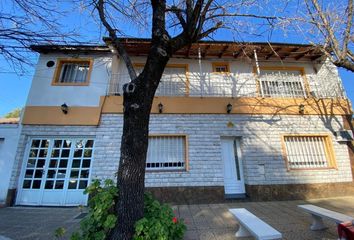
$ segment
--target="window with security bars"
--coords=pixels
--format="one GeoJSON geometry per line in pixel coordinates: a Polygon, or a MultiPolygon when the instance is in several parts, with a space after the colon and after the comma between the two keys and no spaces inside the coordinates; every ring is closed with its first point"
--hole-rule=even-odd
{"type": "Polygon", "coordinates": [[[91,64],[90,60],[82,60],[74,59],[72,60],[59,60],[58,62],[58,66],[56,71],[54,83],[59,84],[71,84],[76,85],[74,84],[80,85],[88,83],[91,64]]]}
{"type": "Polygon", "coordinates": [[[288,167],[290,169],[308,169],[329,168],[334,167],[334,163],[330,141],[328,136],[284,136],[284,142],[288,167]]]}
{"type": "Polygon", "coordinates": [[[151,170],[182,170],[186,168],[186,136],[149,136],[149,143],[147,156],[146,169],[151,170]]]}
{"type": "MultiPolygon", "coordinates": [[[[177,66],[171,67],[167,66],[165,69],[160,81],[160,82],[155,94],[157,96],[183,96],[187,95],[187,82],[186,67],[184,66],[177,66]]],[[[140,73],[143,69],[143,67],[139,66],[137,68],[137,72],[140,73]]]]}
{"type": "Polygon", "coordinates": [[[302,76],[302,72],[298,70],[263,70],[261,69],[259,77],[259,81],[260,91],[262,97],[306,97],[306,93],[302,76]]]}

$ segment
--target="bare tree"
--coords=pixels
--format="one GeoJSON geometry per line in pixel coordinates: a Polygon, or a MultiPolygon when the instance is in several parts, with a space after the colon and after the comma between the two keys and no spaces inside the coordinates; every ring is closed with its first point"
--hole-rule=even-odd
{"type": "Polygon", "coordinates": [[[64,12],[58,6],[58,1],[32,0],[5,0],[0,2],[0,54],[18,74],[24,71],[25,65],[33,63],[30,59],[30,45],[35,44],[47,44],[56,43],[63,44],[67,43],[67,40],[73,40],[74,32],[67,29],[65,30],[59,23],[59,19],[64,18],[64,12]]]}
{"type": "Polygon", "coordinates": [[[346,4],[345,1],[330,1],[308,0],[304,0],[309,18],[307,21],[312,25],[312,29],[304,30],[309,33],[314,32],[314,36],[318,37],[312,43],[320,47],[322,51],[332,63],[338,67],[341,67],[354,72],[354,55],[352,50],[354,41],[353,22],[353,0],[348,0],[346,4]]]}
{"type": "Polygon", "coordinates": [[[227,17],[243,17],[260,19],[269,22],[276,20],[275,16],[263,16],[254,14],[240,13],[239,8],[254,4],[254,1],[235,1],[195,0],[175,1],[169,6],[165,0],[137,1],[130,1],[124,2],[109,0],[97,0],[92,1],[98,13],[99,18],[109,35],[112,46],[126,65],[131,81],[123,86],[124,125],[120,151],[121,151],[117,180],[117,185],[119,189],[119,197],[114,208],[118,216],[117,224],[110,234],[109,239],[131,239],[134,233],[134,223],[143,217],[145,168],[148,143],[149,118],[155,93],[166,65],[169,60],[176,51],[209,36],[219,29],[225,27],[232,27],[225,25],[227,17]],[[129,55],[119,37],[121,32],[118,26],[121,18],[134,19],[143,23],[149,22],[144,18],[144,14],[151,14],[151,47],[148,54],[145,65],[141,73],[137,75],[129,55]],[[117,18],[114,13],[122,17],[117,18]],[[173,32],[178,32],[172,37],[173,32]]]}

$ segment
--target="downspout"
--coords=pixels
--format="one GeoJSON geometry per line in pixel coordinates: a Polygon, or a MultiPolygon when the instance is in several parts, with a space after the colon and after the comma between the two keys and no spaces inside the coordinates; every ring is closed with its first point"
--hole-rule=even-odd
{"type": "MultiPolygon", "coordinates": [[[[257,75],[259,79],[260,73],[260,69],[259,65],[258,58],[256,51],[256,49],[254,49],[254,54],[256,69],[257,75]]],[[[263,94],[263,87],[261,82],[259,81],[258,80],[261,94],[262,97],[264,97],[263,94]]]]}
{"type": "Polygon", "coordinates": [[[199,46],[198,49],[198,61],[199,65],[200,79],[200,83],[201,97],[203,97],[204,93],[204,80],[202,74],[203,74],[202,72],[201,57],[201,51],[199,46]]]}

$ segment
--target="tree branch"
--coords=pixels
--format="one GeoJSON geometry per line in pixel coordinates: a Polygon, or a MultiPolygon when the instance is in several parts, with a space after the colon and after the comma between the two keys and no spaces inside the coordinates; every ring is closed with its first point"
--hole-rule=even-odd
{"type": "Polygon", "coordinates": [[[186,23],[185,19],[183,17],[182,13],[183,11],[175,6],[173,6],[165,11],[169,12],[173,12],[176,16],[179,21],[179,22],[184,30],[185,30],[187,26],[186,23]]]}
{"type": "Polygon", "coordinates": [[[223,23],[221,22],[218,23],[213,27],[199,34],[198,33],[197,40],[203,39],[203,38],[208,36],[212,33],[216,31],[218,29],[222,27],[223,23]]]}
{"type": "Polygon", "coordinates": [[[347,11],[348,12],[347,16],[347,20],[346,28],[343,35],[344,35],[343,41],[342,52],[341,58],[344,59],[346,58],[346,55],[350,38],[350,33],[352,26],[353,22],[353,0],[349,0],[348,2],[348,6],[347,11]]]}
{"type": "Polygon", "coordinates": [[[341,56],[339,44],[336,38],[332,28],[329,23],[317,0],[311,0],[320,18],[323,23],[325,29],[331,42],[333,52],[335,53],[338,58],[341,58],[341,56]]]}
{"type": "Polygon", "coordinates": [[[197,34],[199,35],[201,32],[203,28],[204,24],[206,20],[206,15],[213,1],[214,0],[207,0],[209,1],[205,4],[204,8],[201,13],[199,20],[198,26],[196,30],[197,30],[196,33],[197,34]]]}
{"type": "Polygon", "coordinates": [[[108,22],[105,15],[104,10],[105,9],[104,4],[104,0],[98,0],[98,1],[95,5],[96,8],[99,14],[100,19],[102,23],[107,30],[112,41],[112,43],[113,47],[117,50],[119,54],[122,58],[125,63],[126,66],[131,80],[135,80],[137,76],[134,68],[130,58],[124,47],[119,40],[116,34],[116,32],[108,22]]]}

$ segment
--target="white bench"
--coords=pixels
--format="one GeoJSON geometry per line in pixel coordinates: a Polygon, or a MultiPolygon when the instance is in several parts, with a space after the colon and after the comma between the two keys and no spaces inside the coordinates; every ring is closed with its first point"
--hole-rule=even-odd
{"type": "Polygon", "coordinates": [[[322,230],[328,228],[324,225],[323,221],[323,217],[329,219],[333,221],[337,224],[348,221],[353,221],[354,219],[352,217],[336,212],[310,204],[306,204],[304,205],[298,205],[298,207],[306,212],[311,214],[314,220],[310,228],[310,229],[315,231],[318,230],[322,230]]]}
{"type": "Polygon", "coordinates": [[[229,210],[235,217],[238,220],[240,227],[234,236],[239,237],[246,237],[253,236],[257,239],[261,240],[280,239],[282,238],[282,234],[275,229],[244,208],[237,208],[233,209],[229,209],[229,210]]]}

